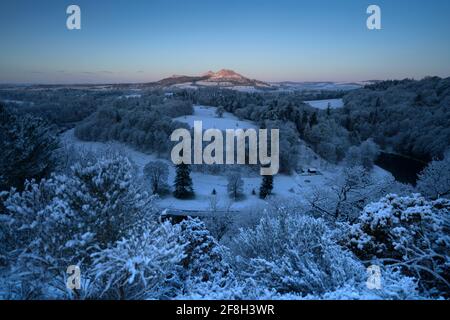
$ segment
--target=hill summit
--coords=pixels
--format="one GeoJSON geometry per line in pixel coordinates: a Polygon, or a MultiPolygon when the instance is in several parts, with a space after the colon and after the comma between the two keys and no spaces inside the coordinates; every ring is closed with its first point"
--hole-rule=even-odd
{"type": "Polygon", "coordinates": [[[257,80],[248,78],[232,70],[227,69],[223,69],[217,72],[209,71],[199,76],[175,75],[171,77],[163,79],[152,84],[160,87],[181,86],[195,86],[197,87],[201,86],[234,87],[238,86],[243,87],[266,88],[271,88],[270,84],[257,80]]]}

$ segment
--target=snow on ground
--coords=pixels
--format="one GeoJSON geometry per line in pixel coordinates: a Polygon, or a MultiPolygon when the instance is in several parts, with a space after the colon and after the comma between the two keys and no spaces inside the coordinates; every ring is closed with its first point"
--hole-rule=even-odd
{"type": "Polygon", "coordinates": [[[248,128],[258,129],[258,127],[252,123],[248,121],[242,121],[237,118],[233,114],[225,112],[222,118],[217,117],[216,112],[215,114],[217,108],[213,107],[202,106],[198,105],[199,106],[194,106],[194,114],[192,115],[179,117],[174,119],[175,120],[186,123],[193,127],[195,121],[202,121],[203,125],[203,129],[218,129],[222,130],[231,129],[250,129],[248,128]]]}
{"type": "MultiPolygon", "coordinates": [[[[208,210],[210,206],[211,191],[215,188],[217,192],[218,210],[223,210],[242,211],[243,209],[261,205],[264,206],[265,201],[258,198],[258,195],[252,195],[252,189],[258,194],[262,178],[258,176],[252,177],[243,177],[245,198],[236,202],[231,201],[227,195],[227,180],[225,176],[218,176],[205,174],[197,172],[191,172],[194,190],[196,195],[195,199],[187,200],[180,200],[170,196],[166,196],[158,201],[162,209],[183,210],[208,210]]],[[[169,166],[169,184],[173,183],[175,175],[175,169],[173,165],[169,160],[159,159],[154,155],[146,154],[135,150],[121,143],[117,142],[101,143],[103,142],[88,142],[82,141],[76,138],[73,129],[62,134],[62,141],[68,147],[74,147],[80,150],[96,152],[100,153],[111,149],[116,150],[126,155],[136,164],[141,175],[143,173],[143,169],[148,162],[158,160],[166,162],[169,166]]],[[[303,194],[309,190],[312,190],[313,186],[319,187],[325,183],[325,175],[307,176],[301,176],[296,174],[292,176],[282,175],[277,175],[274,179],[274,191],[275,197],[289,198],[290,197],[297,197],[300,192],[303,194]]]]}
{"type": "Polygon", "coordinates": [[[2,102],[7,103],[11,103],[19,105],[23,106],[22,105],[28,104],[32,106],[34,105],[34,102],[26,101],[16,100],[12,100],[7,99],[3,100],[0,100],[2,102]]]}
{"type": "Polygon", "coordinates": [[[185,89],[191,89],[196,90],[202,87],[216,87],[221,88],[238,91],[240,92],[251,93],[264,92],[261,88],[253,86],[237,85],[232,84],[234,83],[228,82],[223,82],[203,81],[199,81],[195,82],[189,82],[171,85],[170,88],[185,89]]]}
{"type": "MultiPolygon", "coordinates": [[[[196,198],[189,200],[182,200],[176,199],[170,195],[158,200],[161,209],[177,210],[190,210],[209,211],[212,190],[216,188],[217,196],[217,210],[228,210],[242,212],[247,208],[262,207],[267,203],[257,197],[262,178],[258,176],[244,176],[244,199],[234,202],[227,196],[227,176],[216,176],[193,171],[191,175],[196,198]],[[254,188],[256,195],[251,195],[254,188]]],[[[285,199],[294,198],[298,200],[303,200],[316,189],[327,187],[329,179],[334,177],[339,171],[339,167],[328,164],[300,141],[301,147],[300,163],[304,170],[313,167],[319,170],[320,174],[316,175],[311,175],[294,173],[290,176],[280,174],[274,177],[274,187],[273,192],[275,198],[285,199]]],[[[172,185],[175,175],[175,167],[169,160],[159,159],[154,155],[146,154],[135,150],[122,143],[116,142],[103,143],[99,142],[86,142],[76,139],[73,129],[62,134],[62,142],[68,147],[74,147],[82,150],[100,153],[111,149],[119,151],[129,157],[137,166],[141,175],[143,174],[143,169],[148,162],[158,160],[166,162],[169,167],[169,184],[172,185]]],[[[223,129],[232,128],[257,128],[252,122],[240,121],[232,114],[225,113],[223,118],[216,118],[214,107],[196,106],[194,116],[181,117],[176,119],[193,125],[194,120],[202,120],[204,129],[211,128],[223,129]]],[[[378,180],[385,178],[389,173],[375,166],[374,174],[378,180]]]]}
{"type": "Polygon", "coordinates": [[[278,88],[279,91],[317,91],[321,90],[340,91],[346,91],[351,90],[358,89],[362,87],[366,84],[370,84],[367,82],[354,82],[350,83],[346,82],[276,82],[271,84],[272,86],[278,88]]]}
{"type": "Polygon", "coordinates": [[[195,90],[199,88],[196,86],[191,82],[186,82],[188,83],[175,84],[170,87],[181,89],[193,89],[195,90]]]}
{"type": "Polygon", "coordinates": [[[234,86],[233,89],[240,92],[249,93],[256,93],[261,92],[261,90],[252,86],[234,86]]]}
{"type": "Polygon", "coordinates": [[[136,98],[141,98],[142,95],[140,94],[127,94],[129,95],[120,96],[125,98],[127,99],[136,98]]]}
{"type": "Polygon", "coordinates": [[[233,83],[224,81],[217,82],[213,81],[197,81],[196,84],[200,86],[213,87],[229,87],[233,86],[233,83]]]}
{"type": "Polygon", "coordinates": [[[324,100],[320,100],[306,101],[304,102],[315,108],[323,110],[327,109],[327,108],[329,104],[332,109],[342,108],[344,105],[343,100],[341,99],[328,99],[324,100]]]}
{"type": "Polygon", "coordinates": [[[118,142],[108,142],[106,143],[100,142],[82,141],[75,137],[74,128],[65,132],[61,135],[61,138],[63,146],[69,148],[74,146],[77,150],[96,153],[102,154],[100,153],[105,152],[112,150],[122,153],[128,157],[142,170],[147,163],[151,161],[160,160],[154,155],[146,154],[135,150],[122,143],[118,142]]]}
{"type": "MultiPolygon", "coordinates": [[[[160,206],[165,209],[210,210],[210,201],[213,188],[217,193],[216,197],[218,210],[228,210],[241,212],[245,209],[260,206],[264,206],[266,202],[258,198],[259,188],[261,184],[262,177],[243,177],[244,185],[244,197],[238,201],[233,201],[228,197],[227,190],[227,178],[224,176],[217,176],[193,172],[191,175],[193,181],[194,189],[196,195],[195,199],[187,200],[181,200],[171,197],[167,197],[160,200],[160,206]],[[257,195],[251,194],[254,189],[257,195]]],[[[277,175],[274,179],[274,190],[273,188],[274,197],[286,198],[297,197],[300,192],[303,193],[307,190],[312,190],[313,186],[319,186],[324,184],[324,176],[320,175],[314,176],[302,176],[296,175],[292,176],[282,175],[277,175]],[[312,181],[306,184],[305,180],[312,181]]],[[[173,181],[176,172],[172,169],[169,177],[169,181],[173,181]]]]}

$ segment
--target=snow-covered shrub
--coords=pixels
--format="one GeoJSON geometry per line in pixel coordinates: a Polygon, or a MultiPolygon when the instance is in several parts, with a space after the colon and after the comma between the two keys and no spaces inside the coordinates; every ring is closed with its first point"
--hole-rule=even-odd
{"type": "Polygon", "coordinates": [[[275,290],[261,286],[252,279],[251,278],[243,279],[230,278],[225,285],[218,285],[213,282],[206,282],[198,283],[190,290],[176,297],[176,299],[185,300],[269,300],[279,295],[275,290]]]}
{"type": "Polygon", "coordinates": [[[234,279],[228,282],[226,286],[220,287],[210,283],[202,283],[197,285],[196,290],[184,294],[177,297],[177,299],[204,299],[213,300],[217,299],[224,300],[411,300],[430,299],[430,297],[420,293],[418,289],[417,280],[406,276],[394,268],[381,268],[381,287],[378,289],[369,289],[365,281],[351,281],[342,284],[339,288],[324,292],[320,294],[312,294],[304,295],[296,291],[279,293],[273,288],[264,287],[251,278],[243,279],[234,279]]]}
{"type": "Polygon", "coordinates": [[[207,228],[215,239],[220,242],[225,238],[231,236],[235,229],[235,222],[233,214],[229,212],[221,214],[214,213],[212,216],[203,218],[207,228]]]}
{"type": "Polygon", "coordinates": [[[235,255],[234,268],[243,278],[250,277],[261,286],[268,288],[274,288],[279,294],[290,293],[302,295],[313,294],[321,294],[325,292],[334,290],[346,283],[360,280],[364,272],[362,264],[357,261],[350,252],[345,250],[335,243],[328,228],[323,220],[287,211],[283,207],[271,212],[263,218],[255,228],[243,229],[234,241],[233,250],[235,255]]]}
{"type": "Polygon", "coordinates": [[[181,232],[179,238],[179,243],[185,245],[185,256],[181,263],[184,269],[183,276],[187,282],[187,286],[192,286],[202,282],[212,282],[219,286],[224,286],[228,277],[232,277],[231,268],[225,260],[225,248],[220,245],[212,236],[202,221],[197,218],[193,219],[190,218],[180,223],[181,232]]]}
{"type": "Polygon", "coordinates": [[[154,223],[146,225],[146,230],[141,234],[133,235],[118,241],[111,247],[92,254],[93,262],[93,268],[89,270],[96,285],[100,290],[99,297],[110,299],[158,299],[174,293],[172,289],[176,291],[181,286],[177,281],[177,275],[181,261],[185,258],[184,247],[178,242],[179,228],[167,222],[160,224],[154,223]],[[171,288],[176,284],[178,288],[171,288]]]}
{"type": "Polygon", "coordinates": [[[129,159],[117,156],[109,159],[102,158],[86,167],[79,165],[73,166],[71,175],[53,175],[50,179],[39,182],[33,181],[26,183],[24,192],[10,191],[4,203],[6,212],[1,221],[4,241],[0,245],[10,268],[11,280],[21,284],[27,283],[27,287],[52,286],[65,291],[65,284],[61,285],[61,280],[69,265],[90,265],[92,252],[105,248],[133,232],[141,232],[146,220],[151,218],[155,210],[152,204],[152,198],[140,192],[133,182],[133,171],[129,159]]]}
{"type": "MultiPolygon", "coordinates": [[[[84,217],[74,210],[64,198],[63,191],[66,187],[67,177],[59,176],[48,180],[43,180],[38,184],[33,181],[26,184],[25,190],[21,193],[12,191],[5,203],[7,214],[3,217],[2,222],[6,240],[1,245],[6,253],[6,259],[11,269],[11,282],[15,281],[32,290],[37,298],[39,294],[37,288],[54,283],[54,278],[61,275],[69,265],[77,265],[88,259],[90,246],[92,246],[94,235],[83,221],[84,217]]],[[[23,290],[18,287],[23,294],[23,290]]]]}
{"type": "MultiPolygon", "coordinates": [[[[346,284],[335,291],[328,292],[320,296],[308,296],[307,299],[343,300],[414,300],[429,299],[429,297],[424,295],[419,292],[418,287],[417,280],[413,278],[403,275],[400,271],[393,268],[381,268],[381,285],[379,289],[375,289],[369,288],[365,282],[353,283],[346,284]]],[[[287,298],[286,295],[283,299],[287,298]]]]}
{"type": "Polygon", "coordinates": [[[428,288],[440,288],[448,293],[450,292],[450,267],[450,241],[449,228],[450,200],[442,199],[434,201],[429,201],[417,194],[406,197],[400,197],[392,194],[366,206],[357,223],[351,227],[349,246],[362,260],[378,259],[386,263],[399,266],[407,273],[418,278],[423,289],[428,288]]]}

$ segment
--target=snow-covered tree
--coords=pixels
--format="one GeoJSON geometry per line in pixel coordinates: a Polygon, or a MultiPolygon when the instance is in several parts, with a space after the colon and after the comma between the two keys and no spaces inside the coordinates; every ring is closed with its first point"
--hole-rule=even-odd
{"type": "Polygon", "coordinates": [[[73,166],[73,176],[75,185],[78,191],[68,199],[72,205],[83,214],[94,219],[92,222],[96,227],[96,237],[98,242],[103,246],[120,239],[126,235],[131,230],[155,213],[155,208],[152,204],[153,198],[145,192],[141,191],[139,184],[136,183],[136,173],[133,165],[128,158],[118,155],[110,158],[101,158],[85,167],[78,165],[73,166]]]}
{"type": "Polygon", "coordinates": [[[327,118],[322,120],[316,125],[306,126],[304,133],[304,138],[314,149],[322,157],[326,160],[335,163],[341,161],[344,157],[347,150],[350,145],[350,140],[348,131],[344,128],[333,118],[327,118]]]}
{"type": "Polygon", "coordinates": [[[323,216],[336,220],[342,220],[351,221],[359,216],[359,213],[373,196],[378,194],[381,188],[372,178],[369,172],[360,165],[355,167],[345,167],[337,174],[335,178],[331,179],[328,184],[331,187],[325,187],[317,188],[308,199],[312,210],[323,216]]]}
{"type": "Polygon", "coordinates": [[[417,194],[405,197],[401,197],[391,194],[374,203],[367,205],[359,218],[357,223],[352,226],[349,237],[350,248],[363,260],[377,259],[387,264],[398,266],[403,269],[406,273],[419,279],[421,287],[432,293],[446,292],[446,295],[450,294],[450,235],[450,200],[444,199],[429,201],[417,194]]]}
{"type": "Polygon", "coordinates": [[[175,189],[173,193],[176,198],[182,199],[191,198],[194,194],[192,179],[191,180],[190,173],[191,171],[189,165],[182,163],[176,166],[176,175],[174,183],[174,187],[175,189]]]}
{"type": "Polygon", "coordinates": [[[374,163],[380,154],[380,149],[378,145],[371,139],[369,139],[365,141],[360,145],[361,159],[361,164],[365,169],[370,170],[374,167],[374,163]]]}
{"type": "Polygon", "coordinates": [[[228,180],[227,186],[227,190],[230,197],[231,198],[235,200],[239,199],[241,196],[243,192],[244,183],[243,181],[240,173],[235,171],[231,171],[227,176],[227,182],[228,180]]]}
{"type": "Polygon", "coordinates": [[[12,191],[5,202],[6,215],[2,216],[2,228],[5,233],[1,246],[10,270],[9,279],[11,286],[11,293],[15,293],[19,299],[29,299],[42,298],[46,295],[45,291],[51,287],[64,288],[62,281],[62,275],[69,265],[81,265],[89,256],[90,248],[94,243],[95,234],[89,230],[83,216],[73,209],[65,198],[65,192],[69,189],[71,193],[75,191],[67,182],[65,176],[58,176],[48,180],[43,180],[38,184],[34,182],[27,183],[22,193],[12,191]]]}
{"type": "MultiPolygon", "coordinates": [[[[264,121],[264,127],[268,129],[279,129],[279,160],[280,166],[279,171],[280,173],[291,174],[297,167],[299,160],[300,154],[300,150],[298,142],[298,132],[296,127],[294,123],[290,121],[264,121]]],[[[270,145],[270,142],[267,143],[270,145]]]]}
{"type": "Polygon", "coordinates": [[[357,166],[361,166],[369,171],[372,170],[375,161],[379,155],[380,151],[378,145],[374,143],[372,139],[364,141],[360,146],[354,146],[350,147],[346,154],[346,156],[344,160],[347,166],[352,167],[357,166]]]}
{"type": "Polygon", "coordinates": [[[169,172],[168,165],[161,161],[152,161],[145,166],[144,171],[145,175],[149,178],[152,190],[152,194],[159,194],[167,189],[167,183],[169,172]]]}
{"type": "Polygon", "coordinates": [[[185,258],[181,261],[185,271],[185,277],[187,277],[192,281],[197,282],[220,281],[224,281],[230,271],[229,265],[225,262],[224,255],[224,250],[220,244],[214,239],[202,221],[197,218],[195,219],[190,218],[180,223],[181,231],[179,242],[185,245],[185,258]]]}
{"type": "Polygon", "coordinates": [[[448,152],[442,161],[433,161],[420,173],[418,181],[417,186],[418,191],[423,195],[431,199],[436,199],[442,197],[450,198],[450,152],[448,152]]]}
{"type": "Polygon", "coordinates": [[[92,252],[103,249],[134,232],[141,232],[146,222],[154,216],[155,210],[151,197],[140,191],[133,177],[133,166],[127,158],[118,156],[111,158],[102,158],[86,167],[78,165],[73,166],[71,175],[54,175],[48,180],[42,180],[39,184],[33,181],[26,183],[24,192],[10,191],[4,203],[6,215],[2,217],[1,224],[5,234],[1,247],[9,262],[14,281],[34,290],[38,295],[38,289],[44,286],[58,288],[60,293],[65,291],[65,284],[60,283],[69,265],[90,265],[92,252]]]}
{"type": "Polygon", "coordinates": [[[54,153],[58,146],[59,142],[56,135],[51,127],[43,120],[27,114],[18,114],[0,105],[0,190],[8,190],[12,187],[22,189],[26,179],[35,179],[39,180],[49,175],[54,166],[56,161],[54,153]]]}
{"type": "Polygon", "coordinates": [[[217,116],[217,117],[222,118],[223,118],[223,116],[225,112],[225,111],[224,107],[220,106],[218,108],[217,106],[216,112],[215,112],[217,116]]]}

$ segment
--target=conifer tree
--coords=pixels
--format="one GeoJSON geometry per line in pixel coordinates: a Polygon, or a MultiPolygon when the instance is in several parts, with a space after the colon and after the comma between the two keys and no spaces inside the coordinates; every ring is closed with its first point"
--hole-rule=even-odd
{"type": "Polygon", "coordinates": [[[176,166],[176,174],[174,188],[175,186],[174,196],[179,199],[185,199],[194,196],[193,185],[192,180],[190,176],[190,167],[186,164],[182,163],[176,166]]]}
{"type": "Polygon", "coordinates": [[[317,114],[315,111],[311,116],[309,120],[309,123],[311,127],[312,127],[318,124],[318,119],[317,114]]]}
{"type": "Polygon", "coordinates": [[[55,151],[58,147],[59,141],[54,129],[45,121],[40,118],[25,114],[20,114],[15,111],[0,105],[0,191],[13,187],[19,190],[23,189],[25,180],[29,180],[34,179],[39,180],[48,176],[56,164],[55,151]]]}
{"type": "Polygon", "coordinates": [[[260,198],[263,199],[264,199],[272,193],[273,187],[273,176],[269,175],[265,176],[264,175],[260,189],[260,198]]]}

